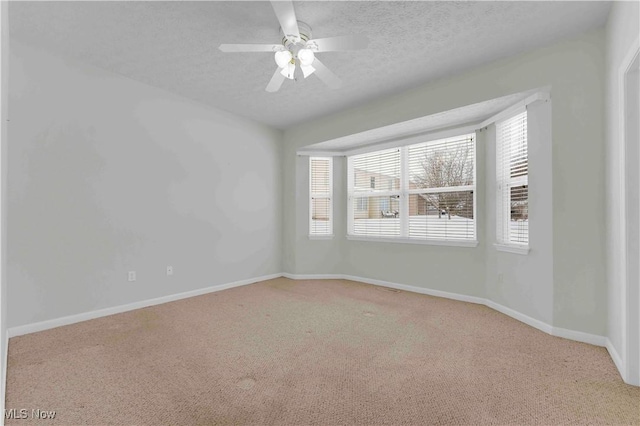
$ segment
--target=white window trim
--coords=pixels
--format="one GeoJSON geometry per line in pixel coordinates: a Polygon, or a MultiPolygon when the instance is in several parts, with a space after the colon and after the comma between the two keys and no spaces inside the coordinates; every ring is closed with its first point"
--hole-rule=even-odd
{"type": "Polygon", "coordinates": [[[334,238],[334,229],[333,188],[333,157],[329,156],[310,156],[308,161],[309,169],[309,184],[308,188],[309,196],[308,202],[309,210],[308,219],[309,217],[308,227],[309,231],[308,236],[310,240],[329,240],[334,238]],[[325,197],[327,194],[319,194],[311,192],[312,184],[312,170],[311,163],[313,159],[319,159],[328,160],[329,164],[329,190],[328,195],[329,201],[329,224],[330,234],[312,234],[311,232],[313,220],[313,197],[325,197]]]}
{"type": "Polygon", "coordinates": [[[478,240],[462,240],[458,241],[454,240],[446,240],[428,239],[430,240],[401,237],[374,237],[348,234],[346,238],[351,241],[362,241],[371,242],[392,243],[411,244],[426,245],[445,246],[460,247],[478,247],[478,240]]]}
{"type": "Polygon", "coordinates": [[[537,92],[528,97],[522,101],[517,103],[506,109],[489,118],[481,123],[479,128],[483,128],[491,124],[494,124],[498,122],[515,115],[520,111],[525,110],[528,106],[530,104],[537,101],[549,101],[551,98],[548,90],[544,91],[537,92]]]}
{"type": "Polygon", "coordinates": [[[347,214],[347,240],[354,241],[396,243],[462,247],[478,247],[477,196],[477,158],[478,147],[476,130],[477,126],[475,126],[471,132],[469,127],[459,128],[455,131],[448,131],[446,138],[431,138],[427,140],[420,140],[408,139],[412,142],[402,146],[394,146],[388,149],[396,148],[400,150],[401,174],[399,191],[353,191],[353,166],[349,156],[386,149],[367,150],[355,150],[347,154],[347,189],[348,193],[347,214]],[[409,211],[409,195],[419,193],[457,192],[458,191],[473,191],[474,234],[477,239],[471,240],[458,240],[420,239],[407,237],[409,229],[408,216],[400,215],[400,237],[378,237],[351,234],[354,227],[354,207],[353,198],[360,196],[399,196],[400,204],[400,211],[409,211]],[[450,138],[474,133],[474,185],[469,185],[453,187],[421,189],[408,189],[409,177],[408,156],[409,146],[434,140],[450,138]]]}
{"type": "Polygon", "coordinates": [[[516,103],[481,122],[466,124],[460,123],[460,127],[453,125],[444,130],[418,130],[409,133],[403,132],[403,127],[414,120],[394,124],[330,140],[323,141],[322,143],[340,141],[337,146],[344,146],[342,149],[338,147],[331,149],[301,148],[295,153],[299,156],[317,156],[321,157],[328,156],[349,156],[402,146],[435,140],[473,132],[494,123],[511,114],[513,111],[538,101],[547,101],[551,100],[550,91],[550,86],[539,88],[525,99],[516,103]],[[365,141],[359,140],[353,143],[344,143],[349,137],[356,137],[377,130],[385,129],[394,127],[394,135],[388,135],[382,138],[373,137],[365,141]]]}
{"type": "Polygon", "coordinates": [[[528,255],[530,249],[529,245],[521,245],[511,244],[495,243],[494,246],[497,251],[510,253],[522,255],[528,255]]]}
{"type": "Polygon", "coordinates": [[[309,234],[308,237],[311,240],[330,240],[334,238],[334,234],[325,234],[321,235],[309,234]]]}

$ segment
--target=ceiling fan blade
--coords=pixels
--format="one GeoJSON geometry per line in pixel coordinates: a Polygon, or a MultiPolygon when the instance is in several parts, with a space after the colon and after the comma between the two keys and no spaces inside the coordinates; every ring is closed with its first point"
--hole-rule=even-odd
{"type": "Polygon", "coordinates": [[[277,92],[280,88],[285,79],[285,76],[281,74],[281,69],[277,68],[275,72],[267,86],[265,90],[268,92],[277,92]]]}
{"type": "Polygon", "coordinates": [[[275,52],[283,49],[283,45],[273,44],[221,44],[219,47],[220,50],[224,52],[275,52]]]}
{"type": "Polygon", "coordinates": [[[299,39],[300,35],[296,17],[292,1],[278,1],[272,0],[271,3],[281,27],[284,33],[285,37],[299,39]]]}
{"type": "Polygon", "coordinates": [[[316,57],[312,64],[315,69],[315,73],[329,88],[334,89],[340,88],[343,82],[317,58],[316,57]]]}
{"type": "Polygon", "coordinates": [[[367,47],[369,42],[368,38],[366,36],[358,35],[353,35],[349,36],[345,36],[333,37],[309,40],[306,45],[316,52],[338,51],[363,49],[367,47]]]}

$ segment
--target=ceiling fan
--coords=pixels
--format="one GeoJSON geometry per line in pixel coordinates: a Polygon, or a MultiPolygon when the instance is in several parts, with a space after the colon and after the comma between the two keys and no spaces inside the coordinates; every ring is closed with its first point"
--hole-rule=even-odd
{"type": "Polygon", "coordinates": [[[272,0],[271,4],[279,21],[282,39],[280,44],[220,44],[219,49],[224,52],[269,52],[274,53],[274,58],[278,67],[266,87],[266,91],[275,92],[279,90],[285,79],[295,79],[297,64],[305,79],[313,73],[330,88],[339,88],[342,81],[316,57],[315,53],[361,49],[366,48],[368,44],[368,39],[361,35],[312,39],[311,29],[308,24],[297,20],[292,1],[278,1],[272,0]]]}

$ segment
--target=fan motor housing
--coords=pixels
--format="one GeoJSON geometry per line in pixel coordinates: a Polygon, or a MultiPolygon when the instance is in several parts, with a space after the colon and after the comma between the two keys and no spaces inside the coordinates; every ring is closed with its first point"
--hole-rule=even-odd
{"type": "Polygon", "coordinates": [[[311,27],[306,23],[302,21],[297,21],[298,26],[300,35],[300,40],[290,39],[284,33],[281,27],[279,31],[282,37],[282,42],[283,46],[290,50],[291,50],[292,45],[300,44],[300,47],[312,38],[311,27]]]}

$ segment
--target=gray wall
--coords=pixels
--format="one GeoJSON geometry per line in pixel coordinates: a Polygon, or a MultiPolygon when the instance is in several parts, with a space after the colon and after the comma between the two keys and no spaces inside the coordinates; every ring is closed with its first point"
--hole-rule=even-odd
{"type": "Polygon", "coordinates": [[[617,212],[606,216],[607,230],[607,273],[609,310],[608,337],[619,356],[623,356],[624,328],[623,307],[626,302],[621,273],[625,265],[621,263],[623,247],[620,231],[620,219],[621,203],[620,190],[622,184],[619,173],[619,164],[624,158],[623,138],[618,125],[621,119],[618,73],[623,61],[624,57],[640,33],[639,23],[640,7],[638,2],[613,2],[606,29],[606,43],[607,51],[606,62],[607,114],[606,137],[607,193],[606,204],[610,212],[617,212]]]}
{"type": "MultiPolygon", "coordinates": [[[[552,270],[544,273],[539,288],[534,285],[528,291],[512,290],[521,284],[514,281],[502,289],[493,286],[491,296],[503,301],[507,307],[522,309],[533,295],[548,305],[530,310],[527,314],[558,327],[600,335],[606,335],[607,314],[604,255],[604,122],[604,31],[598,30],[544,48],[496,62],[459,75],[437,81],[355,109],[339,112],[285,131],[284,174],[284,213],[287,217],[284,235],[284,267],[286,272],[304,274],[320,272],[352,274],[433,289],[485,297],[486,259],[487,243],[494,239],[485,229],[486,216],[481,208],[478,215],[480,245],[476,248],[425,246],[347,241],[344,233],[336,233],[335,240],[318,242],[307,240],[307,230],[296,218],[306,221],[306,189],[301,187],[307,169],[304,161],[296,158],[296,149],[307,145],[535,88],[550,86],[552,99],[551,162],[545,169],[553,176],[552,205],[553,238],[549,252],[554,254],[552,261],[545,260],[552,270]],[[309,266],[308,259],[327,259],[327,267],[309,266]]],[[[335,208],[336,225],[346,222],[346,209],[335,208]]],[[[337,189],[341,184],[337,179],[334,184],[337,189]]]]}
{"type": "MultiPolygon", "coordinates": [[[[525,255],[497,251],[494,247],[496,231],[496,181],[488,177],[485,188],[486,194],[486,216],[485,227],[487,238],[485,239],[486,255],[486,297],[492,301],[549,324],[553,324],[554,290],[553,263],[553,195],[551,118],[552,114],[552,101],[537,101],[527,106],[529,178],[529,253],[525,255]]],[[[491,124],[483,133],[486,144],[486,174],[491,177],[496,176],[495,125],[491,124]]]]}
{"type": "Polygon", "coordinates": [[[8,294],[8,327],[12,327],[278,272],[282,270],[281,253],[282,217],[281,132],[104,71],[70,61],[11,40],[9,103],[10,107],[7,232],[8,294]],[[127,282],[128,270],[137,270],[137,282],[127,282]],[[166,277],[166,265],[173,265],[174,276],[166,277]]]}

